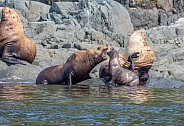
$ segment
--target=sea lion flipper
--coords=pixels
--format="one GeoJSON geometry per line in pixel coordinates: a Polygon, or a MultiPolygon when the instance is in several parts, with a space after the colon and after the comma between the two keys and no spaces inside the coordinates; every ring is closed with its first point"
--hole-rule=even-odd
{"type": "Polygon", "coordinates": [[[141,69],[141,72],[138,72],[142,74],[139,76],[140,84],[140,85],[144,85],[148,82],[149,78],[148,70],[149,71],[151,67],[152,66],[146,66],[141,69]]]}
{"type": "Polygon", "coordinates": [[[68,84],[71,85],[72,85],[72,74],[70,73],[68,77],[68,84]]]}
{"type": "Polygon", "coordinates": [[[7,63],[10,64],[21,64],[21,63],[20,59],[18,59],[14,58],[18,56],[14,53],[12,53],[13,44],[9,42],[10,43],[7,43],[4,47],[4,48],[2,56],[2,60],[7,63]]]}
{"type": "Polygon", "coordinates": [[[115,84],[114,81],[110,80],[112,81],[107,82],[107,85],[110,86],[116,86],[116,82],[115,84]]]}
{"type": "Polygon", "coordinates": [[[135,52],[128,57],[128,62],[130,62],[130,66],[128,68],[129,70],[134,71],[134,66],[135,68],[134,63],[134,62],[132,58],[138,58],[139,56],[138,57],[139,52],[135,52]]]}
{"type": "Polygon", "coordinates": [[[7,63],[10,64],[22,64],[20,60],[18,59],[16,59],[12,57],[3,57],[2,60],[7,63]]]}

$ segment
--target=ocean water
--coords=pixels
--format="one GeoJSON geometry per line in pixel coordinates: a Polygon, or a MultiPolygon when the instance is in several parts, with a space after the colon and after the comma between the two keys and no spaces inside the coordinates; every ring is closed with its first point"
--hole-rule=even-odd
{"type": "Polygon", "coordinates": [[[151,89],[143,87],[128,87],[124,86],[116,87],[109,87],[102,85],[75,85],[70,87],[61,85],[46,85],[24,84],[0,84],[0,126],[19,125],[31,125],[35,126],[42,125],[73,125],[71,126],[80,125],[122,125],[126,126],[139,125],[144,126],[151,125],[155,126],[160,125],[171,125],[180,126],[184,125],[184,89],[151,89]]]}

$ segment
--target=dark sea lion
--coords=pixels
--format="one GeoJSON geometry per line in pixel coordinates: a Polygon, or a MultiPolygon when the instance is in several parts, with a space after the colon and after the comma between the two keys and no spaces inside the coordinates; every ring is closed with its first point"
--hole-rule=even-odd
{"type": "Polygon", "coordinates": [[[102,62],[99,69],[99,77],[102,78],[107,79],[109,77],[108,73],[109,61],[107,60],[103,62],[102,62]]]}
{"type": "Polygon", "coordinates": [[[61,70],[63,66],[64,65],[58,65],[54,66],[48,67],[41,71],[38,75],[36,80],[36,84],[61,84],[62,80],[62,75],[61,71],[62,72],[61,70]]]}
{"type": "Polygon", "coordinates": [[[102,45],[100,46],[99,46],[95,49],[87,50],[83,50],[77,51],[71,55],[63,66],[55,66],[47,68],[40,72],[36,80],[36,84],[45,84],[43,83],[52,84],[67,84],[72,85],[70,84],[75,84],[82,81],[90,78],[89,74],[94,67],[101,62],[107,59],[106,54],[108,47],[107,45],[102,45]]]}
{"type": "Polygon", "coordinates": [[[31,63],[34,61],[36,54],[36,48],[34,43],[24,35],[24,30],[20,19],[19,16],[14,10],[7,7],[4,7],[2,10],[2,16],[0,24],[0,56],[2,59],[4,61],[9,64],[16,64],[21,63],[21,60],[31,63]]]}
{"type": "MultiPolygon", "coordinates": [[[[130,63],[129,66],[127,67],[127,69],[133,71],[134,72],[134,67],[136,66],[134,64],[133,58],[138,58],[139,57],[138,54],[139,54],[139,52],[136,52],[127,57],[129,56],[127,61],[130,63]]],[[[126,67],[125,68],[126,68],[126,67]]]]}
{"type": "MultiPolygon", "coordinates": [[[[109,63],[109,84],[116,84],[123,85],[134,86],[138,86],[139,84],[139,78],[133,71],[126,69],[122,67],[121,67],[119,59],[119,54],[117,50],[115,50],[112,46],[111,49],[108,53],[107,51],[107,56],[108,54],[110,58],[109,63]]],[[[138,53],[137,52],[134,54],[132,54],[136,56],[134,57],[138,57],[137,55],[138,53]]]]}
{"type": "MultiPolygon", "coordinates": [[[[102,63],[101,64],[99,70],[99,77],[101,78],[105,78],[103,79],[107,80],[109,76],[108,72],[109,66],[109,61],[107,60],[102,63]]],[[[138,56],[137,57],[138,52],[136,52],[132,54],[128,57],[127,62],[128,65],[121,66],[124,68],[129,70],[134,71],[134,65],[133,58],[137,58],[138,56]]],[[[119,61],[121,61],[120,59],[119,61]]]]}

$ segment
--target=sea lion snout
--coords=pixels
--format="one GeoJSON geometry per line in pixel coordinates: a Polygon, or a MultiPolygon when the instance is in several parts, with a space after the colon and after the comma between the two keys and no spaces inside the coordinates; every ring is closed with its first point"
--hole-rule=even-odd
{"type": "Polygon", "coordinates": [[[107,55],[110,56],[111,55],[113,51],[114,51],[116,50],[112,47],[111,46],[110,51],[107,52],[107,55]]]}
{"type": "Polygon", "coordinates": [[[98,47],[97,46],[97,51],[100,51],[101,52],[100,56],[104,59],[102,60],[105,60],[108,58],[106,56],[108,48],[108,45],[102,45],[98,47]]]}

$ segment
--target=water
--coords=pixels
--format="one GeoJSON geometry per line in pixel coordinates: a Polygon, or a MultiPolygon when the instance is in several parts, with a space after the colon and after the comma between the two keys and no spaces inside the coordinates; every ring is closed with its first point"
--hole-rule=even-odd
{"type": "Polygon", "coordinates": [[[86,125],[122,125],[126,126],[139,125],[176,125],[180,126],[184,124],[184,89],[148,89],[144,87],[133,88],[131,87],[110,87],[95,85],[85,85],[87,86],[77,85],[73,86],[70,88],[66,86],[56,85],[41,85],[19,84],[14,85],[8,84],[0,84],[0,126],[13,125],[31,125],[35,126],[42,125],[86,125]]]}

